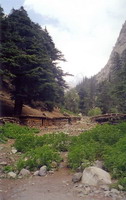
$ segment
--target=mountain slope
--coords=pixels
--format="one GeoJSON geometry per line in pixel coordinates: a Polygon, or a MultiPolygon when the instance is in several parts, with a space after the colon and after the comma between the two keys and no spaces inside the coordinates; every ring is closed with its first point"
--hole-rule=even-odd
{"type": "Polygon", "coordinates": [[[107,79],[109,79],[110,75],[114,68],[115,68],[120,65],[120,67],[126,63],[126,20],[125,23],[123,25],[118,38],[116,43],[112,51],[109,59],[108,62],[102,70],[95,76],[98,81],[99,82],[103,81],[107,79]]]}

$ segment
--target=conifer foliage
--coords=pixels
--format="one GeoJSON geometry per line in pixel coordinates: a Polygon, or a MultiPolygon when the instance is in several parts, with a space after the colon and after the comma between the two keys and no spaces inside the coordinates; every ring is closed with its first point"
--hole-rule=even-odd
{"type": "Polygon", "coordinates": [[[2,8],[0,8],[1,28],[1,60],[0,58],[1,66],[1,70],[0,72],[2,79],[8,79],[11,84],[13,89],[11,90],[12,97],[15,101],[15,115],[20,115],[22,111],[23,103],[28,104],[32,101],[44,101],[49,110],[52,110],[57,103],[61,102],[61,98],[64,94],[64,89],[66,88],[66,84],[63,78],[65,75],[61,68],[57,66],[57,60],[65,61],[63,54],[56,48],[54,43],[46,28],[42,29],[40,25],[32,22],[28,15],[22,6],[21,8],[17,10],[13,9],[9,15],[5,17],[2,8]]]}

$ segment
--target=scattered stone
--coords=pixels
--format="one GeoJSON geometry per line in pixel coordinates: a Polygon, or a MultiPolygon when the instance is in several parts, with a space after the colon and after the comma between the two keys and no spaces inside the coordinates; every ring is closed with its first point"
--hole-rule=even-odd
{"type": "Polygon", "coordinates": [[[123,186],[122,185],[118,185],[119,190],[123,190],[123,186]]]}
{"type": "Polygon", "coordinates": [[[35,171],[33,175],[36,176],[40,175],[39,174],[39,171],[35,171]]]}
{"type": "Polygon", "coordinates": [[[91,162],[88,160],[84,160],[84,161],[78,169],[80,168],[82,172],[85,168],[86,168],[90,166],[91,166],[91,162]]]}
{"type": "Polygon", "coordinates": [[[94,167],[97,167],[103,169],[104,167],[103,161],[96,160],[93,164],[94,167]]]}
{"type": "Polygon", "coordinates": [[[111,195],[110,191],[105,191],[104,193],[105,197],[110,197],[111,195]]]}
{"type": "Polygon", "coordinates": [[[75,173],[72,178],[72,182],[74,182],[75,183],[80,181],[82,177],[82,173],[80,172],[76,173],[75,173]]]}
{"type": "Polygon", "coordinates": [[[1,146],[0,146],[0,151],[5,147],[1,146]]]}
{"type": "Polygon", "coordinates": [[[24,177],[25,176],[29,176],[30,175],[30,171],[26,169],[23,168],[20,172],[19,175],[20,176],[24,177]]]}
{"type": "Polygon", "coordinates": [[[8,178],[16,178],[17,174],[13,172],[10,172],[7,174],[8,178]]]}
{"type": "Polygon", "coordinates": [[[67,187],[69,185],[68,181],[64,181],[66,180],[62,181],[64,185],[65,184],[67,187]]]}
{"type": "Polygon", "coordinates": [[[42,176],[46,176],[47,172],[47,166],[42,166],[39,171],[39,174],[37,175],[42,176]]]}
{"type": "Polygon", "coordinates": [[[109,191],[109,186],[107,185],[101,185],[101,187],[100,188],[105,191],[109,191]]]}
{"type": "Polygon", "coordinates": [[[52,175],[53,173],[54,175],[54,170],[51,170],[47,172],[52,175]]]}
{"type": "Polygon", "coordinates": [[[117,189],[113,188],[111,189],[111,193],[117,194],[118,195],[120,193],[117,189]]]}
{"type": "Polygon", "coordinates": [[[82,192],[86,195],[88,195],[91,191],[90,187],[86,187],[84,191],[82,192]]]}
{"type": "Polygon", "coordinates": [[[105,186],[105,184],[108,185],[112,183],[111,180],[110,174],[107,172],[99,168],[95,167],[87,167],[89,168],[85,168],[84,172],[83,170],[82,183],[90,185],[96,186],[104,184],[105,186]]]}
{"type": "Polygon", "coordinates": [[[13,146],[11,151],[13,154],[17,153],[17,148],[16,150],[13,146]]]}
{"type": "Polygon", "coordinates": [[[58,166],[57,167],[57,162],[53,161],[51,164],[51,168],[57,168],[58,166]]]}
{"type": "Polygon", "coordinates": [[[5,166],[7,165],[7,162],[3,161],[1,163],[0,161],[0,165],[5,166]]]}

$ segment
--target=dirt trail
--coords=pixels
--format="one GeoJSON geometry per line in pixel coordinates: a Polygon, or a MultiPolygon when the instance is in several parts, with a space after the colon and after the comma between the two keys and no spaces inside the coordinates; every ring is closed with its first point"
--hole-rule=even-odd
{"type": "Polygon", "coordinates": [[[71,180],[71,174],[67,171],[63,169],[59,170],[61,171],[56,172],[52,175],[48,175],[45,177],[33,177],[21,180],[15,180],[17,181],[11,180],[3,180],[4,184],[8,184],[8,188],[3,188],[5,192],[3,193],[4,200],[60,200],[79,200],[81,199],[74,195],[73,186],[71,180]]]}
{"type": "Polygon", "coordinates": [[[39,177],[39,176],[22,179],[14,180],[10,180],[4,179],[0,181],[0,196],[0,200],[83,200],[110,200],[113,198],[103,197],[105,196],[101,194],[91,195],[83,195],[81,187],[80,189],[81,184],[77,185],[72,183],[72,174],[68,169],[64,168],[63,168],[53,174],[50,174],[45,177],[39,177]]]}

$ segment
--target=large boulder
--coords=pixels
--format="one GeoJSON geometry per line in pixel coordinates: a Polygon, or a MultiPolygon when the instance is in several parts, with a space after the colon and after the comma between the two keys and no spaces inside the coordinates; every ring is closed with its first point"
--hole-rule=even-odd
{"type": "Polygon", "coordinates": [[[85,170],[83,172],[82,179],[82,183],[89,185],[97,186],[100,185],[105,184],[103,185],[108,185],[112,183],[111,180],[110,174],[107,172],[97,167],[87,167],[89,168],[85,168],[85,170]]]}

